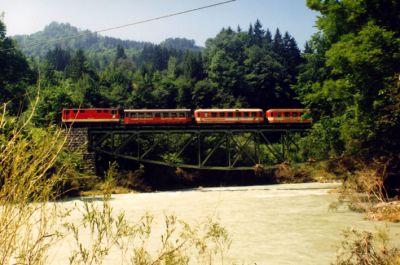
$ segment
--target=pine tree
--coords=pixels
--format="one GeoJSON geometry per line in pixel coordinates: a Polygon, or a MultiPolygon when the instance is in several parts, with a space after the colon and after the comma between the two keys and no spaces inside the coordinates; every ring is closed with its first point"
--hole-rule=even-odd
{"type": "Polygon", "coordinates": [[[71,58],[70,52],[66,50],[64,50],[58,45],[53,49],[55,50],[49,50],[46,55],[46,59],[50,65],[51,64],[54,68],[55,70],[60,71],[64,71],[66,67],[70,62],[71,58]]]}
{"type": "Polygon", "coordinates": [[[280,32],[279,28],[277,28],[274,36],[273,43],[273,51],[279,55],[283,55],[284,51],[284,46],[282,36],[280,32]]]}
{"type": "Polygon", "coordinates": [[[272,41],[272,35],[269,29],[267,29],[265,35],[265,40],[268,45],[271,45],[272,41]]]}
{"type": "Polygon", "coordinates": [[[120,59],[126,59],[127,57],[125,53],[124,47],[120,45],[118,45],[116,50],[116,54],[115,61],[119,60],[120,59]]]}
{"type": "Polygon", "coordinates": [[[253,36],[254,32],[253,27],[254,26],[250,23],[248,31],[248,35],[251,36],[253,36]]]}
{"type": "Polygon", "coordinates": [[[261,45],[264,38],[265,31],[262,29],[262,25],[258,19],[257,19],[254,25],[254,38],[255,44],[260,45],[261,45]]]}

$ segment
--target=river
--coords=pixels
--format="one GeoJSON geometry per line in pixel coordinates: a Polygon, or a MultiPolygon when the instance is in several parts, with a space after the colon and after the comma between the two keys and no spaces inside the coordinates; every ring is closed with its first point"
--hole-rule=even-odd
{"type": "MultiPolygon", "coordinates": [[[[112,196],[111,204],[115,212],[124,211],[127,219],[135,219],[147,212],[151,213],[156,221],[162,219],[164,215],[172,213],[190,223],[209,217],[217,219],[228,230],[232,240],[231,246],[227,256],[227,261],[239,264],[280,264],[316,264],[320,265],[329,264],[335,260],[336,251],[342,239],[342,231],[347,228],[354,228],[373,231],[381,227],[387,227],[392,238],[400,238],[400,224],[367,221],[363,219],[363,215],[349,211],[345,206],[338,209],[330,209],[330,203],[337,201],[337,194],[328,192],[340,184],[306,183],[308,184],[290,184],[240,187],[200,188],[191,190],[163,192],[122,194],[112,196]]],[[[68,244],[64,244],[61,251],[59,245],[50,257],[50,261],[54,264],[62,264],[64,259],[67,263],[68,244]]],[[[61,203],[67,207],[76,207],[83,203],[77,199],[61,203]]],[[[112,257],[107,259],[107,264],[114,264],[112,257]]]]}

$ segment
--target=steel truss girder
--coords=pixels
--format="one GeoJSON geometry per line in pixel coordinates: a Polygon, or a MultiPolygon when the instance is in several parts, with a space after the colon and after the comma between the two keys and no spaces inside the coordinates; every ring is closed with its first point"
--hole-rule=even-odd
{"type": "MultiPolygon", "coordinates": [[[[260,150],[264,145],[275,159],[275,164],[286,160],[286,153],[291,151],[291,145],[297,146],[290,135],[294,133],[305,131],[304,129],[277,129],[265,128],[203,129],[199,130],[193,129],[177,129],[173,128],[166,130],[145,130],[147,129],[136,130],[131,128],[115,129],[100,128],[102,129],[89,129],[89,147],[95,152],[109,155],[116,158],[121,158],[133,160],[142,163],[171,166],[177,166],[185,168],[223,170],[246,170],[253,169],[256,164],[261,164],[260,150]],[[167,150],[173,152],[182,162],[174,162],[151,158],[149,155],[159,150],[164,138],[172,135],[187,135],[187,137],[180,146],[174,150],[167,150]],[[216,165],[210,160],[222,151],[225,151],[225,160],[223,164],[216,165]],[[185,153],[193,153],[193,148],[197,155],[197,161],[185,162],[185,153]],[[218,136],[214,142],[213,146],[207,150],[205,139],[213,136],[218,136]],[[119,143],[115,137],[119,135],[123,135],[128,136],[119,143]],[[149,137],[154,140],[147,148],[141,143],[150,142],[149,137]],[[254,146],[254,152],[249,151],[250,146],[254,146]],[[130,153],[123,152],[130,146],[130,153]],[[239,165],[241,158],[246,164],[239,165]],[[136,147],[136,150],[132,150],[132,145],[136,147]],[[156,135],[160,136],[158,139],[156,135]]],[[[268,166],[263,162],[263,167],[274,166],[270,162],[268,166]]]]}

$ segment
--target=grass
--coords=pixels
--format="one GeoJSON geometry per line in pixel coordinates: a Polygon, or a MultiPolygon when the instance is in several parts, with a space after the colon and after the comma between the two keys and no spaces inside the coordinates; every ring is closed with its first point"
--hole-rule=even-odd
{"type": "Polygon", "coordinates": [[[338,250],[336,260],[332,265],[400,265],[400,249],[392,246],[387,231],[383,230],[374,233],[350,229],[343,232],[344,238],[338,250]]]}
{"type": "Polygon", "coordinates": [[[38,98],[32,105],[32,111],[22,117],[14,118],[7,117],[5,104],[0,113],[0,264],[28,264],[32,265],[48,264],[49,250],[72,237],[73,247],[66,262],[70,264],[103,264],[112,251],[120,252],[121,264],[159,265],[176,264],[187,264],[194,260],[201,264],[225,263],[224,258],[230,245],[230,239],[227,231],[217,222],[211,219],[196,225],[191,225],[173,215],[165,215],[162,233],[158,235],[152,231],[153,219],[152,215],[145,215],[134,221],[127,220],[123,212],[115,212],[110,204],[111,194],[120,191],[115,180],[115,165],[111,166],[104,181],[97,187],[102,193],[101,203],[87,202],[77,209],[80,215],[79,221],[69,221],[73,209],[66,209],[54,202],[63,193],[61,189],[74,173],[70,161],[63,149],[66,139],[65,133],[62,129],[50,126],[44,129],[39,129],[32,126],[31,121],[38,98]],[[159,238],[158,244],[153,244],[153,238],[159,238]],[[83,235],[88,235],[89,239],[85,240],[83,235]]]}

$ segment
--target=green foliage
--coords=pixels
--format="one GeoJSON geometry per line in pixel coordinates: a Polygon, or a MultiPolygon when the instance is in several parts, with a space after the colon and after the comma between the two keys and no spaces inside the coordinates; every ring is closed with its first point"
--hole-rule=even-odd
{"type": "MultiPolygon", "coordinates": [[[[339,155],[343,146],[346,153],[353,154],[365,150],[384,152],[390,152],[399,149],[400,141],[393,139],[393,131],[399,128],[400,122],[398,112],[394,106],[399,105],[398,96],[399,84],[396,80],[400,72],[400,43],[398,22],[399,12],[386,12],[386,10],[399,8],[397,1],[330,1],[308,0],[308,5],[313,9],[322,13],[316,24],[321,31],[313,37],[307,46],[307,52],[302,56],[306,62],[301,68],[296,87],[300,100],[310,108],[315,120],[321,119],[325,125],[323,127],[329,136],[331,131],[336,131],[333,145],[341,148],[330,149],[339,155]],[[332,126],[338,126],[334,129],[325,126],[329,119],[332,126]]],[[[326,152],[326,145],[320,145],[321,152],[326,152]]],[[[318,134],[319,127],[313,126],[318,134]]]]}
{"type": "Polygon", "coordinates": [[[168,39],[159,45],[131,42],[126,42],[81,31],[67,24],[52,23],[41,32],[28,36],[16,37],[22,47],[30,41],[42,41],[49,38],[75,35],[80,33],[85,34],[82,38],[70,39],[61,45],[52,46],[48,44],[25,48],[25,52],[38,58],[35,65],[36,69],[40,74],[41,89],[40,94],[41,99],[35,118],[36,123],[42,125],[58,122],[62,108],[81,107],[167,108],[232,107],[259,107],[264,109],[277,106],[283,107],[298,106],[291,89],[300,61],[300,53],[294,39],[286,32],[283,38],[278,31],[273,41],[269,30],[264,30],[258,19],[250,32],[234,31],[230,28],[222,30],[215,38],[208,40],[206,49],[200,49],[191,41],[184,39],[168,39]]]}
{"type": "Polygon", "coordinates": [[[256,21],[253,29],[252,25],[247,33],[241,32],[235,32],[230,28],[224,29],[213,39],[209,39],[206,44],[205,57],[206,68],[210,81],[214,83],[218,89],[222,99],[233,97],[235,99],[221,102],[220,106],[247,106],[258,107],[266,109],[273,107],[286,107],[297,106],[298,104],[293,98],[294,94],[290,86],[294,84],[298,65],[301,63],[299,50],[295,41],[287,32],[283,40],[278,29],[272,41],[270,31],[267,30],[268,36],[263,29],[260,22],[256,21]]]}
{"type": "Polygon", "coordinates": [[[4,103],[8,103],[8,110],[14,114],[26,108],[26,101],[24,97],[26,92],[26,87],[34,82],[34,76],[24,55],[17,49],[14,41],[10,38],[6,36],[6,28],[0,16],[0,102],[4,103]]]}

